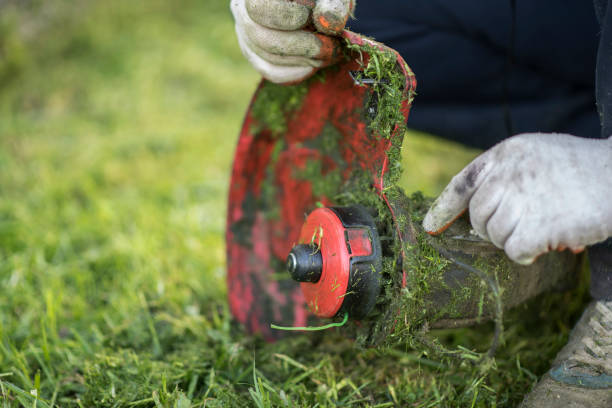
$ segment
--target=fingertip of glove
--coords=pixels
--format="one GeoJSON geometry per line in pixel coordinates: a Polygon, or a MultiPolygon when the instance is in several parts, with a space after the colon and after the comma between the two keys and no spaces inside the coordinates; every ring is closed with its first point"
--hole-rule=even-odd
{"type": "Polygon", "coordinates": [[[317,30],[325,34],[332,35],[337,34],[343,30],[345,26],[348,19],[348,13],[346,16],[342,17],[334,13],[323,13],[315,17],[314,22],[317,30]]]}
{"type": "Polygon", "coordinates": [[[428,213],[422,223],[422,226],[426,233],[430,235],[438,235],[443,231],[434,224],[431,218],[429,213],[428,213]]]}
{"type": "Polygon", "coordinates": [[[464,209],[458,214],[448,221],[445,221],[449,218],[441,219],[434,208],[431,208],[427,213],[422,223],[424,230],[430,235],[434,236],[442,234],[445,231],[459,218],[468,210],[464,209]]]}
{"type": "Polygon", "coordinates": [[[344,28],[351,12],[351,0],[318,0],[313,11],[313,23],[319,32],[329,35],[334,35],[340,33],[344,28]]]}
{"type": "Polygon", "coordinates": [[[515,262],[523,266],[527,266],[533,264],[537,257],[525,257],[527,258],[523,258],[511,259],[515,262]]]}
{"type": "Polygon", "coordinates": [[[430,235],[435,236],[442,234],[446,229],[448,229],[454,220],[448,223],[441,226],[432,219],[434,217],[427,217],[423,221],[422,225],[426,233],[430,235]]]}
{"type": "Polygon", "coordinates": [[[523,242],[515,237],[510,237],[506,242],[504,247],[504,251],[509,259],[516,263],[524,266],[532,264],[538,257],[548,252],[549,251],[545,248],[536,249],[532,248],[527,248],[523,246],[523,242]]]}

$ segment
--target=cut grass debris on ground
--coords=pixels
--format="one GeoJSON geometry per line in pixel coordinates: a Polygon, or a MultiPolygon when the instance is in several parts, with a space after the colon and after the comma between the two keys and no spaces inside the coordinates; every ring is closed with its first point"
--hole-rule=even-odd
{"type": "MultiPolygon", "coordinates": [[[[228,407],[241,406],[506,407],[514,406],[548,368],[587,299],[584,280],[576,290],[544,296],[504,314],[505,342],[487,368],[446,360],[429,351],[403,344],[382,348],[361,348],[341,335],[341,329],[296,334],[273,345],[249,336],[233,323],[227,309],[223,239],[226,201],[231,161],[242,117],[259,79],[237,49],[228,1],[144,2],[94,1],[0,2],[0,309],[0,399],[3,407],[228,407]]],[[[400,183],[406,191],[423,190],[427,196],[440,192],[446,181],[477,153],[409,131],[402,152],[405,170],[400,183]]],[[[466,354],[487,349],[494,331],[490,322],[471,329],[430,331],[444,347],[464,349],[466,354]]]]}

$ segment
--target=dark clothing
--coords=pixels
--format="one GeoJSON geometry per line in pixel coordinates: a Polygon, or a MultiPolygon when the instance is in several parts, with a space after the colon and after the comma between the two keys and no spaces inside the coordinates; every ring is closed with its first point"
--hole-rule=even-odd
{"type": "MultiPolygon", "coordinates": [[[[462,0],[412,0],[408,1],[380,0],[358,2],[355,19],[348,24],[351,30],[373,37],[399,51],[416,75],[418,95],[410,115],[408,126],[471,146],[487,149],[511,135],[526,132],[557,132],[592,138],[606,137],[612,134],[612,6],[608,8],[608,0],[594,0],[594,4],[583,0],[462,0]]],[[[612,239],[606,245],[597,245],[589,251],[592,268],[593,297],[612,296],[612,239]]]]}
{"type": "MultiPolygon", "coordinates": [[[[602,137],[609,137],[612,133],[612,7],[607,0],[595,0],[595,8],[597,17],[601,27],[600,41],[598,50],[596,72],[596,91],[597,103],[602,129],[602,137]]],[[[612,237],[605,242],[589,248],[589,257],[591,265],[591,293],[594,298],[612,300],[612,237]]],[[[602,175],[602,177],[612,177],[612,175],[602,175]]]]}
{"type": "Polygon", "coordinates": [[[349,22],[350,29],[373,37],[399,51],[416,75],[418,96],[412,109],[408,125],[412,128],[430,133],[468,145],[485,149],[514,134],[526,132],[560,132],[596,138],[601,132],[595,104],[595,65],[599,27],[592,4],[583,0],[529,0],[517,1],[514,14],[509,0],[419,0],[403,1],[385,0],[381,1],[360,1],[356,9],[356,20],[349,22]]]}
{"type": "Polygon", "coordinates": [[[612,300],[612,239],[609,239],[603,243],[592,246],[588,249],[588,253],[591,266],[591,280],[590,291],[593,298],[598,299],[612,300]]]}
{"type": "Polygon", "coordinates": [[[602,137],[607,137],[612,135],[612,6],[609,6],[608,0],[595,0],[595,7],[597,18],[601,26],[599,47],[598,49],[596,73],[596,94],[599,113],[602,126],[602,137]]]}

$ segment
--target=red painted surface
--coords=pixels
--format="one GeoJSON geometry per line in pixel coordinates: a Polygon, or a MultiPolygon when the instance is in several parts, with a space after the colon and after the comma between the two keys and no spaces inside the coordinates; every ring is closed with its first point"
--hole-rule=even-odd
{"type": "Polygon", "coordinates": [[[372,244],[369,232],[367,229],[350,228],[346,230],[347,232],[348,243],[350,248],[350,252],[351,256],[368,256],[372,254],[372,244]]]}
{"type": "MultiPolygon", "coordinates": [[[[299,171],[304,169],[308,161],[317,160],[322,164],[322,177],[337,168],[346,180],[356,169],[364,169],[372,175],[372,182],[387,203],[384,193],[384,178],[388,165],[387,153],[393,141],[370,134],[364,109],[370,90],[366,87],[355,86],[347,71],[360,69],[357,60],[348,60],[322,71],[324,81],[311,81],[301,108],[287,119],[287,131],[281,135],[274,135],[268,130],[254,131],[256,123],[249,108],[241,131],[235,156],[229,195],[226,241],[227,245],[228,291],[231,313],[252,332],[261,333],[268,341],[281,336],[285,333],[271,330],[270,323],[285,325],[303,325],[307,320],[306,302],[298,284],[290,280],[284,268],[285,259],[292,246],[298,241],[305,215],[315,209],[317,201],[327,206],[333,204],[328,197],[314,195],[310,181],[295,176],[299,171]],[[316,146],[316,142],[326,126],[331,126],[341,134],[337,151],[327,155],[316,146]],[[278,157],[273,158],[274,147],[280,137],[285,142],[278,157]],[[265,191],[272,186],[274,192],[265,191]]],[[[417,87],[414,75],[408,70],[398,53],[398,63],[406,75],[406,93],[417,87]]],[[[342,36],[357,45],[370,40],[345,30],[342,36]]],[[[407,118],[410,106],[407,100],[401,113],[407,118]]],[[[258,99],[259,89],[255,94],[251,104],[258,99]]],[[[363,58],[367,64],[368,55],[364,54],[363,58]]],[[[395,133],[392,138],[404,136],[395,133]]]]}

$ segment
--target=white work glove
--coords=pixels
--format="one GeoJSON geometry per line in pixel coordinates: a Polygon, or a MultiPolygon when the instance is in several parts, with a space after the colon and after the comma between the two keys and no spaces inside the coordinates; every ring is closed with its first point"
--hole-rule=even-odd
{"type": "Polygon", "coordinates": [[[612,235],[612,137],[607,139],[586,139],[564,134],[549,134],[536,133],[518,135],[505,140],[479,156],[454,177],[429,210],[423,222],[424,229],[431,234],[440,233],[468,208],[472,226],[477,234],[505,251],[509,258],[521,264],[530,264],[541,254],[551,250],[562,250],[568,248],[576,252],[583,250],[585,246],[597,243],[612,235]]]}
{"type": "Polygon", "coordinates": [[[240,47],[246,58],[263,77],[275,83],[288,83],[300,81],[313,74],[316,69],[335,62],[339,45],[338,39],[329,36],[341,32],[353,8],[354,0],[231,0],[231,8],[235,21],[235,27],[240,47]],[[319,33],[307,29],[308,24],[312,22],[319,33]]]}

